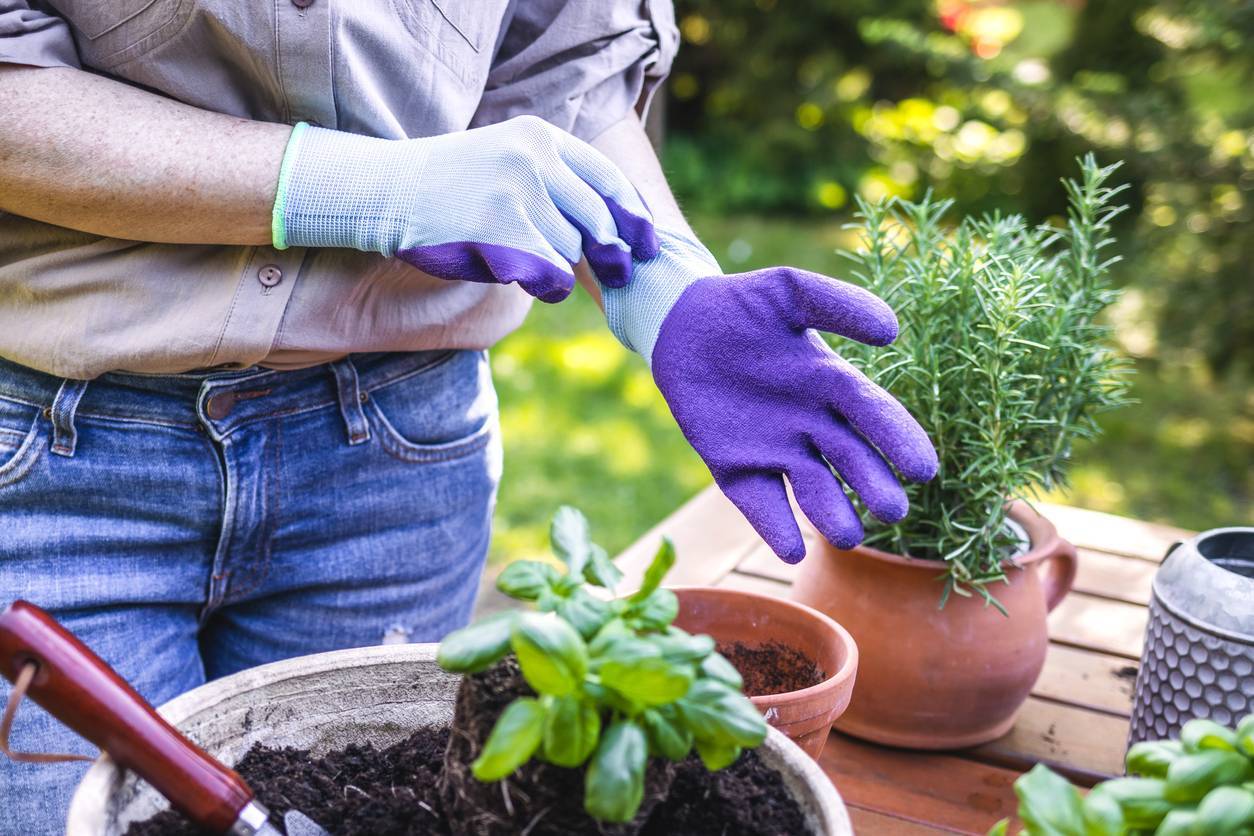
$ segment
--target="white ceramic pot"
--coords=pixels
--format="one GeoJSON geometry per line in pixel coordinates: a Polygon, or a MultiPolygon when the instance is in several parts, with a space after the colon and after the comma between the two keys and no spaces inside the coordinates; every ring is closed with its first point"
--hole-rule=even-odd
{"type": "MultiPolygon", "coordinates": [[[[161,706],[160,713],[213,756],[234,765],[255,743],[298,747],[322,753],[367,740],[381,747],[397,742],[423,726],[450,724],[460,676],[446,673],[435,662],[435,644],[381,646],[311,655],[258,667],[203,685],[161,706]]],[[[131,823],[147,818],[168,806],[156,792],[103,755],[94,763],[75,792],[67,823],[67,836],[121,836],[131,823]]],[[[815,762],[784,735],[772,728],[759,752],[767,764],[779,771],[809,820],[811,833],[817,836],[853,836],[848,816],[838,793],[815,762]]]]}

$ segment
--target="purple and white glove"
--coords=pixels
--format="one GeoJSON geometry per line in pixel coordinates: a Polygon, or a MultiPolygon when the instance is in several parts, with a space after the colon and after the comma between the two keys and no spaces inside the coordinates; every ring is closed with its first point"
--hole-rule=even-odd
{"type": "Polygon", "coordinates": [[[651,215],[631,183],[609,159],[582,141],[536,117],[524,116],[491,126],[428,138],[385,140],[298,124],[292,133],[282,164],[273,212],[273,246],[342,247],[395,256],[429,274],[444,279],[520,285],[528,294],[550,303],[566,298],[575,283],[572,267],[585,254],[599,281],[610,287],[625,285],[632,276],[632,258],[651,259],[658,250],[651,215]]]}
{"type": "Polygon", "coordinates": [[[935,475],[939,460],[924,430],[896,400],[830,349],[814,329],[828,331],[872,345],[887,345],[898,335],[895,315],[884,302],[864,289],[808,271],[779,267],[725,276],[706,247],[689,238],[659,229],[661,252],[655,259],[637,264],[631,285],[603,290],[607,320],[618,339],[644,357],[682,432],[710,469],[717,484],[776,553],[787,562],[798,562],[806,552],[783,485],[785,475],[803,512],[829,541],[843,549],[856,545],[864,536],[859,518],[842,488],[841,480],[857,493],[873,515],[887,523],[901,520],[908,510],[907,498],[890,465],[909,480],[926,481],[935,475]]]}

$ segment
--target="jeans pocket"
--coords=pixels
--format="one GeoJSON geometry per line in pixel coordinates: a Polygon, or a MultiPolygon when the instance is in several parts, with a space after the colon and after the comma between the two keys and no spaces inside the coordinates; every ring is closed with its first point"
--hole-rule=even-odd
{"type": "Polygon", "coordinates": [[[497,404],[485,352],[460,350],[450,352],[446,358],[370,391],[365,405],[367,416],[385,451],[397,459],[415,463],[429,463],[455,460],[477,453],[489,444],[496,426],[497,404]]]}
{"type": "Polygon", "coordinates": [[[17,482],[30,472],[45,445],[40,443],[42,435],[39,408],[0,397],[0,489],[17,482]]]}

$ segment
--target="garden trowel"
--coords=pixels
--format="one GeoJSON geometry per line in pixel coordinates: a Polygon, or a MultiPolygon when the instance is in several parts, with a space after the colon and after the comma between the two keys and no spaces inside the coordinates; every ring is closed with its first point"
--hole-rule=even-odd
{"type": "MultiPolygon", "coordinates": [[[[81,758],[73,755],[40,755],[11,752],[8,747],[8,730],[21,697],[28,696],[64,724],[109,754],[115,762],[141,776],[190,820],[209,832],[241,836],[282,836],[281,831],[269,822],[269,814],[240,776],[196,746],[164,719],[116,672],[40,608],[19,599],[0,614],[0,673],[15,684],[0,724],[0,751],[14,759],[45,762],[81,758]]],[[[329,836],[328,832],[300,812],[291,811],[283,819],[289,836],[329,836]]]]}

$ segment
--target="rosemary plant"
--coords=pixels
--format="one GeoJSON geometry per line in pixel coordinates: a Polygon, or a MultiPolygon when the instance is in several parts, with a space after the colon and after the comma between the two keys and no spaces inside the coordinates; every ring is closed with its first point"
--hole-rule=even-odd
{"type": "Polygon", "coordinates": [[[987,585],[1005,578],[1003,562],[1017,544],[1005,524],[1006,500],[1027,497],[1063,481],[1073,440],[1096,435],[1095,415],[1126,402],[1126,364],[1109,348],[1108,331],[1096,318],[1119,295],[1109,284],[1111,221],[1126,208],[1113,202],[1123,188],[1107,184],[1118,165],[1099,167],[1091,155],[1080,161],[1080,179],[1064,182],[1070,206],[1066,228],[1031,225],[1019,215],[964,218],[955,226],[944,223],[950,200],[859,202],[859,225],[866,246],[850,256],[857,264],[855,277],[895,308],[902,325],[899,339],[884,349],[841,344],[843,354],[894,395],[918,418],[937,446],[941,468],[933,482],[908,486],[911,514],[899,524],[887,527],[867,518],[867,545],[948,563],[941,605],[953,594],[978,594],[1000,608],[987,585]]]}

